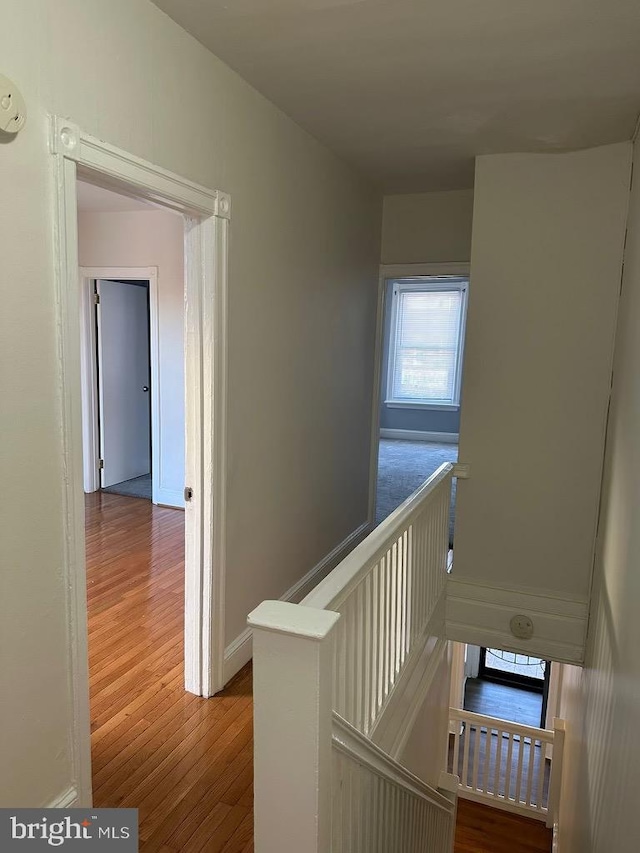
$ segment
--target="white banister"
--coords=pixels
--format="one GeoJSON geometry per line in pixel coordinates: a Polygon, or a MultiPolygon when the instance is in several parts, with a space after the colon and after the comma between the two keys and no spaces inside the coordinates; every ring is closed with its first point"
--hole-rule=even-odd
{"type": "Polygon", "coordinates": [[[265,601],[248,616],[248,623],[253,629],[254,679],[254,703],[255,845],[256,853],[282,853],[286,851],[325,853],[330,850],[331,812],[331,714],[335,627],[340,617],[337,613],[309,608],[278,601],[265,601]]]}
{"type": "Polygon", "coordinates": [[[452,853],[455,827],[457,777],[441,774],[442,791],[432,789],[390,757],[340,717],[334,714],[333,731],[333,776],[332,853],[438,853],[452,853]]]}
{"type": "Polygon", "coordinates": [[[496,807],[544,820],[551,824],[556,812],[562,768],[562,758],[564,734],[564,722],[556,719],[554,731],[519,724],[451,707],[450,717],[453,740],[449,755],[449,766],[452,772],[460,775],[460,795],[469,799],[485,802],[496,807]],[[551,761],[546,760],[550,751],[551,761]]]}
{"type": "Polygon", "coordinates": [[[451,486],[454,465],[445,462],[426,482],[359,545],[301,602],[302,606],[337,611],[343,615],[337,630],[333,707],[341,716],[365,734],[372,732],[389,696],[412,652],[419,647],[436,606],[444,594],[447,575],[451,486]]]}

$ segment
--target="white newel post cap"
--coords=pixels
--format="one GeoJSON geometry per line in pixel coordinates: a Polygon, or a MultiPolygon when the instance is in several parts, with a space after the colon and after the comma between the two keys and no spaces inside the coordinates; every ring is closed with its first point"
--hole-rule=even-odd
{"type": "Polygon", "coordinates": [[[331,611],[307,607],[277,600],[268,600],[263,602],[248,615],[247,620],[249,626],[253,628],[320,641],[326,638],[331,632],[340,617],[339,613],[331,611]]]}

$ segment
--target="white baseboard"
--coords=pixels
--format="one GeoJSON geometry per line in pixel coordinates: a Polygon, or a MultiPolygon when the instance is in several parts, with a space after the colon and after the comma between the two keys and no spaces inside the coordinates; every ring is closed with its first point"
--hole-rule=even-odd
{"type": "MultiPolygon", "coordinates": [[[[329,572],[333,570],[355,546],[366,537],[371,530],[371,524],[367,521],[362,524],[348,536],[298,581],[281,596],[281,600],[293,603],[299,603],[329,572]]],[[[248,627],[226,647],[224,657],[224,681],[225,685],[252,657],[252,631],[248,627]]]]}
{"type": "Polygon", "coordinates": [[[371,532],[372,526],[369,521],[364,522],[331,551],[306,574],[282,595],[281,600],[293,603],[299,603],[313,589],[371,532]]]}
{"type": "Polygon", "coordinates": [[[80,806],[79,797],[77,789],[74,785],[70,787],[53,800],[48,803],[44,808],[74,808],[80,806]]]}
{"type": "Polygon", "coordinates": [[[583,664],[588,614],[588,603],[578,599],[563,597],[550,591],[503,587],[499,585],[479,584],[452,576],[447,579],[446,634],[448,639],[479,646],[494,647],[565,663],[583,664]],[[534,625],[534,634],[530,640],[517,639],[510,631],[510,619],[517,614],[529,615],[534,625]]]}
{"type": "Polygon", "coordinates": [[[239,635],[226,647],[224,655],[224,663],[223,676],[225,685],[230,681],[232,677],[244,667],[252,658],[252,630],[248,627],[239,635]]]}
{"type": "Polygon", "coordinates": [[[185,504],[183,491],[173,490],[158,487],[154,495],[154,501],[157,505],[175,508],[184,509],[185,504]]]}
{"type": "Polygon", "coordinates": [[[459,433],[454,433],[436,432],[381,428],[380,431],[380,439],[387,439],[421,441],[439,443],[446,443],[457,444],[459,441],[459,433]]]}

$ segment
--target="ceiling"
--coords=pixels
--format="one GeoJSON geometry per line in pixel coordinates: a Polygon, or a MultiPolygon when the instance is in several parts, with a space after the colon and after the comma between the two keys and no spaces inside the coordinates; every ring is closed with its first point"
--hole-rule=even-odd
{"type": "Polygon", "coordinates": [[[629,139],[640,110],[640,3],[636,0],[154,0],[155,4],[306,129],[390,193],[471,187],[473,180],[473,157],[479,153],[567,150],[629,139]]]}
{"type": "Polygon", "coordinates": [[[119,212],[149,210],[154,209],[152,205],[144,201],[126,196],[117,193],[79,180],[77,184],[77,192],[78,210],[82,212],[119,212]]]}

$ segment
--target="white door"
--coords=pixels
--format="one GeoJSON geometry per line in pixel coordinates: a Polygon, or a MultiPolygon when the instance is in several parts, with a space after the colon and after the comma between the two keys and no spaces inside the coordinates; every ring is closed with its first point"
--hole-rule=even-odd
{"type": "Polygon", "coordinates": [[[99,404],[100,410],[100,454],[104,464],[101,473],[101,487],[107,487],[151,472],[150,438],[150,392],[148,290],[146,283],[128,284],[112,281],[100,280],[95,283],[99,299],[97,307],[99,404]]]}

